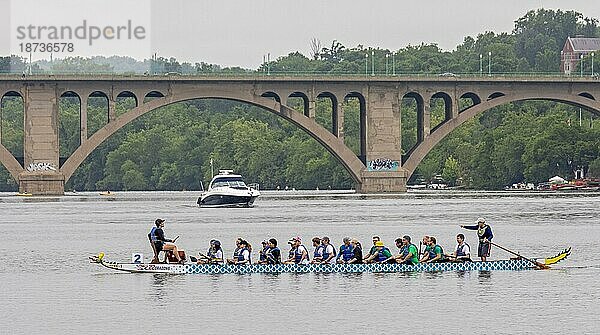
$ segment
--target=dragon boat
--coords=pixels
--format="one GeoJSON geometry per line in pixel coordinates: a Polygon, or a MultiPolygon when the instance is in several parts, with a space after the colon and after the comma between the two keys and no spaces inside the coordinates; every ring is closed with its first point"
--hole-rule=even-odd
{"type": "Polygon", "coordinates": [[[528,259],[519,257],[506,260],[462,262],[420,263],[416,265],[396,264],[309,264],[305,265],[297,264],[278,264],[274,265],[266,264],[235,265],[221,264],[178,264],[158,263],[154,264],[144,263],[122,263],[106,261],[103,253],[90,257],[90,261],[110,269],[132,273],[156,273],[179,274],[240,274],[263,273],[360,273],[364,272],[377,273],[416,272],[461,271],[488,271],[503,270],[514,271],[536,269],[547,269],[551,265],[567,258],[570,254],[571,249],[569,247],[553,257],[542,259],[528,259]]]}

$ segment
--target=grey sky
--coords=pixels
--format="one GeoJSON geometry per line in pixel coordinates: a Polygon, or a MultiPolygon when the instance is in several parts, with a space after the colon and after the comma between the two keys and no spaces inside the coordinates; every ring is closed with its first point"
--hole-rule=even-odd
{"type": "Polygon", "coordinates": [[[263,54],[270,52],[273,58],[297,50],[308,55],[310,49],[309,44],[312,37],[318,37],[324,46],[336,39],[349,48],[360,44],[392,49],[398,49],[407,45],[433,42],[450,51],[468,35],[475,35],[486,30],[501,31],[511,31],[515,20],[531,9],[542,7],[546,8],[575,9],[587,16],[600,17],[600,7],[596,1],[582,0],[553,1],[527,0],[432,0],[415,1],[393,0],[362,1],[344,0],[265,0],[243,1],[230,0],[212,1],[199,1],[171,0],[164,8],[155,0],[153,8],[153,46],[161,56],[173,55],[186,60],[199,60],[226,65],[238,65],[255,68],[262,60],[263,54]]]}
{"type": "MultiPolygon", "coordinates": [[[[586,16],[600,18],[600,7],[595,0],[431,0],[414,1],[392,0],[327,0],[194,0],[151,0],[151,52],[146,57],[147,50],[124,50],[119,54],[130,54],[137,58],[148,57],[154,52],[163,57],[175,57],[180,60],[195,62],[202,61],[229,66],[257,67],[262,61],[263,55],[269,52],[272,59],[296,51],[309,55],[311,37],[317,37],[325,47],[335,38],[349,48],[360,44],[392,49],[399,49],[409,44],[436,43],[444,49],[451,50],[467,36],[490,30],[497,32],[512,30],[514,21],[529,10],[541,7],[582,12],[586,16]]],[[[51,7],[60,2],[54,1],[40,1],[32,11],[44,13],[44,6],[51,7]]],[[[93,16],[101,10],[102,1],[89,0],[85,3],[98,4],[85,15],[93,16]]],[[[136,5],[142,6],[150,2],[137,0],[136,5]]],[[[131,4],[131,0],[122,0],[122,3],[131,4]]],[[[68,11],[68,7],[61,7],[63,11],[68,11]]],[[[120,8],[111,8],[112,13],[120,8]]]]}

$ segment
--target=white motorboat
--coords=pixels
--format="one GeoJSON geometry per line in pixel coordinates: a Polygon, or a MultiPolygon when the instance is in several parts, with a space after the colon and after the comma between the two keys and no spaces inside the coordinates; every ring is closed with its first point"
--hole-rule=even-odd
{"type": "Polygon", "coordinates": [[[201,194],[197,201],[198,205],[204,207],[248,207],[252,206],[255,200],[260,194],[258,184],[254,184],[246,185],[241,175],[233,174],[233,170],[220,170],[218,175],[214,176],[210,183],[207,191],[201,194]]]}

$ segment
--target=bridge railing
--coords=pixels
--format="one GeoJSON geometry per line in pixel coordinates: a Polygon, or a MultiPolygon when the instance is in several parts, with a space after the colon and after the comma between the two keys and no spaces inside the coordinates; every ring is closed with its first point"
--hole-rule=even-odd
{"type": "Polygon", "coordinates": [[[274,78],[279,79],[284,78],[347,78],[381,80],[396,80],[405,78],[458,80],[463,79],[471,80],[481,79],[485,80],[494,79],[519,78],[529,78],[571,80],[579,81],[600,80],[600,76],[596,74],[592,75],[568,74],[553,72],[521,72],[499,73],[418,73],[398,72],[394,74],[380,71],[366,73],[346,72],[339,71],[333,72],[307,71],[241,71],[229,72],[225,71],[211,72],[183,73],[173,72],[152,74],[148,73],[121,73],[96,71],[92,72],[63,71],[59,73],[41,72],[31,74],[0,72],[0,77],[15,79],[37,78],[80,77],[112,77],[120,79],[127,78],[150,78],[154,79],[163,78],[181,79],[200,78],[234,78],[263,79],[274,78]]]}

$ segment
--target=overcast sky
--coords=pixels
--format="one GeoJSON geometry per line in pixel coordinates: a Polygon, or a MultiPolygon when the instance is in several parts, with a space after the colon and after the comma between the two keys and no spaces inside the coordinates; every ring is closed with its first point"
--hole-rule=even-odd
{"type": "MultiPolygon", "coordinates": [[[[75,13],[69,13],[65,0],[40,1],[30,8],[30,13],[49,13],[58,7],[63,14],[90,18],[101,17],[104,9],[110,15],[128,13],[139,22],[139,15],[147,15],[149,5],[151,16],[149,33],[152,39],[148,46],[120,50],[119,54],[128,54],[138,58],[148,58],[154,52],[163,57],[175,57],[180,60],[195,62],[203,61],[228,66],[239,66],[255,68],[262,62],[263,55],[270,53],[273,59],[297,50],[309,56],[311,38],[317,37],[325,47],[335,39],[347,47],[353,47],[359,44],[396,50],[409,44],[436,43],[443,49],[452,50],[468,35],[474,36],[488,30],[496,32],[511,32],[515,21],[529,10],[542,7],[547,8],[578,11],[587,16],[600,18],[600,6],[596,0],[424,0],[419,1],[391,0],[186,0],[135,0],[119,0],[120,6],[107,5],[106,1],[87,0],[77,2],[90,4],[90,9],[82,12],[80,5],[75,13]],[[143,8],[146,2],[146,9],[137,12],[129,7],[143,8]]],[[[95,53],[104,53],[96,48],[95,53]]],[[[13,4],[22,2],[15,0],[13,4]]]]}

